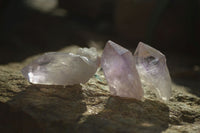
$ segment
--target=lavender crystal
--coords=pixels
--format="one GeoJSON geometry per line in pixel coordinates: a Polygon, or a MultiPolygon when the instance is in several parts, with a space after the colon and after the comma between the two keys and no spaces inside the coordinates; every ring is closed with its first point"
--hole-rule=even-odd
{"type": "Polygon", "coordinates": [[[111,94],[114,95],[122,97],[135,98],[139,100],[141,100],[143,97],[143,89],[141,88],[141,84],[140,80],[136,67],[136,65],[131,52],[130,51],[111,41],[108,41],[105,47],[102,56],[101,63],[102,69],[103,67],[104,74],[108,83],[110,90],[111,94]]]}
{"type": "Polygon", "coordinates": [[[148,86],[147,88],[151,88],[153,92],[155,92],[158,98],[162,99],[163,100],[169,100],[169,99],[171,96],[171,80],[167,66],[165,56],[159,51],[141,42],[140,42],[134,54],[134,59],[136,62],[136,67],[138,71],[142,84],[148,86]]]}

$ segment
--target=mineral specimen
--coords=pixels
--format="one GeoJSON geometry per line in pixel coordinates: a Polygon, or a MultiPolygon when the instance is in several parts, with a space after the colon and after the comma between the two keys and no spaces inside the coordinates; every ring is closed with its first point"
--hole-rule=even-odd
{"type": "Polygon", "coordinates": [[[159,51],[141,42],[140,42],[134,54],[134,59],[136,62],[136,67],[138,71],[142,84],[148,86],[147,88],[150,88],[156,93],[157,97],[162,99],[163,100],[169,100],[169,99],[171,95],[171,80],[166,63],[166,59],[164,55],[159,51]]]}
{"type": "Polygon", "coordinates": [[[57,85],[72,85],[87,82],[96,71],[99,64],[99,58],[96,49],[94,48],[86,49],[88,48],[80,48],[77,52],[76,54],[72,53],[67,53],[53,52],[47,53],[35,60],[30,64],[22,69],[22,73],[29,81],[30,82],[34,84],[57,85]]]}
{"type": "Polygon", "coordinates": [[[143,97],[143,89],[141,88],[141,84],[140,80],[136,67],[135,61],[134,61],[132,53],[128,50],[115,43],[111,41],[108,41],[104,49],[101,60],[101,65],[103,69],[105,77],[108,83],[110,90],[111,94],[114,95],[122,97],[135,98],[139,100],[141,100],[143,97]]]}

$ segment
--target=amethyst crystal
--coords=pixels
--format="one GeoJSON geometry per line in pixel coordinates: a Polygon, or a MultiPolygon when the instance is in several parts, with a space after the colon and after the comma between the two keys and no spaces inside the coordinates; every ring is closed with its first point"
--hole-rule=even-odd
{"type": "Polygon", "coordinates": [[[84,48],[83,49],[79,49],[77,53],[76,54],[70,53],[65,53],[55,52],[47,53],[35,60],[30,64],[22,69],[22,73],[26,79],[27,78],[31,83],[36,84],[57,85],[71,85],[76,84],[83,83],[87,82],[96,71],[99,63],[99,59],[95,48],[89,48],[91,49],[84,48]]]}
{"type": "Polygon", "coordinates": [[[163,100],[169,100],[169,99],[171,95],[171,80],[168,69],[166,63],[166,59],[164,55],[159,51],[141,42],[140,42],[134,54],[134,59],[136,62],[136,67],[138,71],[139,75],[143,85],[147,85],[148,87],[146,88],[150,88],[156,93],[157,97],[158,97],[163,100]]]}
{"type": "Polygon", "coordinates": [[[104,49],[101,61],[101,65],[103,69],[104,73],[105,76],[109,86],[111,94],[114,95],[122,97],[135,98],[139,100],[141,100],[143,97],[143,89],[141,88],[141,84],[140,80],[136,67],[135,61],[133,60],[133,56],[131,52],[130,51],[111,41],[108,41],[104,49]]]}

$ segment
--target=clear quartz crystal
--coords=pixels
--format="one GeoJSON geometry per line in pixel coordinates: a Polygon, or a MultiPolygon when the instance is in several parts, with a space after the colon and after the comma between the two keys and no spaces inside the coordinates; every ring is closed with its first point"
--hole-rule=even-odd
{"type": "Polygon", "coordinates": [[[143,89],[141,88],[141,84],[138,73],[136,69],[135,61],[133,60],[133,56],[131,52],[130,51],[111,41],[108,41],[104,49],[101,60],[101,65],[103,69],[105,77],[108,83],[110,90],[111,94],[114,95],[122,97],[133,98],[140,100],[143,98],[143,89]]]}
{"type": "Polygon", "coordinates": [[[167,66],[165,56],[159,51],[141,42],[140,42],[134,54],[134,59],[136,62],[136,67],[138,71],[140,77],[143,84],[147,86],[147,88],[150,88],[156,93],[157,97],[161,99],[166,101],[167,99],[168,101],[171,96],[171,80],[167,66]]]}
{"type": "Polygon", "coordinates": [[[85,48],[80,48],[77,52],[76,54],[72,53],[68,53],[54,52],[46,53],[35,60],[27,66],[22,69],[22,73],[29,81],[30,82],[34,84],[57,85],[72,85],[86,82],[93,76],[97,69],[99,64],[99,58],[97,52],[95,48],[89,48],[91,49],[85,48]]]}

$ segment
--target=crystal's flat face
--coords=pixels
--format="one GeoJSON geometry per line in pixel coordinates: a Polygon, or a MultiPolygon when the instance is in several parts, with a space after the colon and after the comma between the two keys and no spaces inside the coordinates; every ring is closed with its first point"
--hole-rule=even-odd
{"type": "Polygon", "coordinates": [[[101,61],[101,65],[103,69],[104,73],[110,89],[111,94],[114,95],[122,97],[135,98],[141,100],[143,96],[143,90],[141,87],[141,85],[138,73],[136,69],[134,60],[131,52],[117,44],[111,41],[108,41],[104,49],[101,61]]]}
{"type": "Polygon", "coordinates": [[[36,84],[57,85],[71,85],[76,84],[83,83],[87,82],[90,78],[96,71],[98,66],[97,62],[98,58],[96,50],[92,49],[79,49],[78,54],[66,53],[53,52],[44,54],[27,66],[22,69],[22,73],[31,83],[36,84]],[[93,54],[91,60],[90,58],[90,54],[93,54]]]}
{"type": "Polygon", "coordinates": [[[140,42],[134,54],[134,59],[136,62],[136,67],[140,76],[142,83],[151,87],[158,97],[163,100],[167,100],[170,98],[171,94],[171,80],[168,69],[166,63],[166,59],[164,55],[159,51],[141,42],[140,42]]]}

